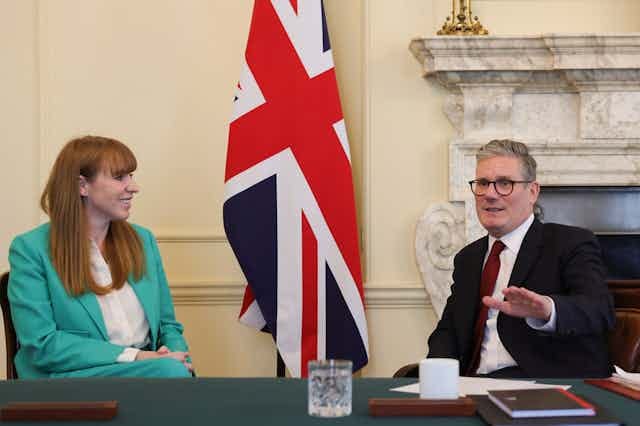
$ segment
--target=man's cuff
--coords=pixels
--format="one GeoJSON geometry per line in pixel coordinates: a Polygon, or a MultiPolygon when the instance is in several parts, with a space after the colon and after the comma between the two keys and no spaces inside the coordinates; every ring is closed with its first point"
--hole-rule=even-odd
{"type": "Polygon", "coordinates": [[[119,363],[126,363],[135,361],[135,359],[140,349],[134,348],[125,348],[121,354],[120,354],[116,360],[119,363]]]}
{"type": "Polygon", "coordinates": [[[555,303],[552,298],[548,296],[544,296],[551,302],[551,314],[549,320],[545,321],[541,319],[531,318],[526,318],[526,322],[530,327],[539,331],[552,332],[556,332],[556,314],[555,303]]]}

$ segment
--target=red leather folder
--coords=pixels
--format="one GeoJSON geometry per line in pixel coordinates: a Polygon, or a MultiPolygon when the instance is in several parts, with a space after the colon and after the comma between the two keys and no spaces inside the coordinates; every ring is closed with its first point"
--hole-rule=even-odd
{"type": "Polygon", "coordinates": [[[622,395],[628,398],[640,401],[640,391],[635,390],[623,385],[619,383],[614,382],[608,379],[586,379],[585,383],[608,390],[609,391],[622,395]]]}

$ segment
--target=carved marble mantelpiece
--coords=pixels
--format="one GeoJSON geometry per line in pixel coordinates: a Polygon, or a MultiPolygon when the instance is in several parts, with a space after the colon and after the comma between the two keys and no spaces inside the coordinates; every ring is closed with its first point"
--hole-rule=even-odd
{"type": "Polygon", "coordinates": [[[461,247],[485,234],[477,220],[472,196],[467,183],[475,175],[475,152],[479,146],[494,138],[511,138],[527,143],[538,163],[538,179],[542,185],[640,185],[640,34],[601,35],[595,34],[549,34],[538,36],[508,37],[438,37],[411,40],[410,50],[423,66],[425,77],[435,79],[450,91],[442,108],[458,134],[450,141],[449,160],[449,202],[429,206],[418,222],[416,234],[416,255],[423,279],[436,313],[440,315],[449,292],[454,255],[461,247]]]}

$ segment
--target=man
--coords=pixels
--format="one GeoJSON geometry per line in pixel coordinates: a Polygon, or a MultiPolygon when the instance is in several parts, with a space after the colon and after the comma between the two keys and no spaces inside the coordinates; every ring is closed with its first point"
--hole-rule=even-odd
{"type": "Polygon", "coordinates": [[[540,188],[536,178],[536,162],[529,154],[526,145],[509,140],[494,140],[481,148],[477,154],[476,178],[469,184],[475,196],[476,212],[480,222],[489,234],[463,248],[455,257],[452,291],[437,327],[429,338],[429,357],[458,358],[462,375],[485,375],[495,377],[608,377],[612,369],[605,335],[613,326],[615,319],[612,299],[604,280],[605,272],[598,243],[593,233],[584,229],[551,223],[543,224],[533,216],[540,188]]]}

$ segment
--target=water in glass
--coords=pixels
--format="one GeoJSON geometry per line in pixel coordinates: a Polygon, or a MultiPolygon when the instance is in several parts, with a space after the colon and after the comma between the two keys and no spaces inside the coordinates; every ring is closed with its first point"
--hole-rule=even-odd
{"type": "Polygon", "coordinates": [[[308,413],[313,416],[324,417],[338,417],[350,415],[352,410],[352,362],[345,360],[319,360],[317,361],[309,361],[308,366],[308,413]]]}

